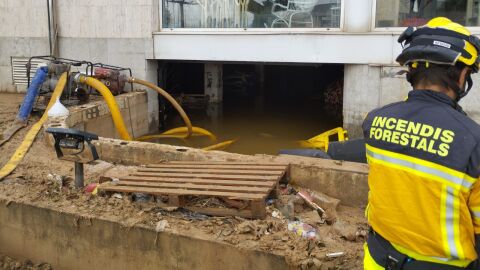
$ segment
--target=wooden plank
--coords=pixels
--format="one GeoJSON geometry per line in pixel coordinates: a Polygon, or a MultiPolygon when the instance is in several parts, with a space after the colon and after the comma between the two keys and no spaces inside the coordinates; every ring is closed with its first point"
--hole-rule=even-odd
{"type": "Polygon", "coordinates": [[[278,175],[283,174],[284,170],[266,171],[261,170],[243,169],[233,169],[229,170],[225,169],[215,169],[193,168],[139,168],[136,172],[151,172],[174,173],[187,173],[196,174],[201,173],[216,174],[220,174],[227,175],[225,174],[242,175],[273,175],[277,176],[278,175]]]}
{"type": "Polygon", "coordinates": [[[183,183],[206,184],[217,184],[227,186],[251,186],[270,187],[276,185],[276,180],[260,181],[249,181],[227,180],[213,179],[191,178],[162,178],[158,177],[138,176],[127,176],[125,177],[121,177],[119,181],[136,181],[153,182],[176,183],[183,183]]]}
{"type": "Polygon", "coordinates": [[[174,188],[194,190],[204,190],[227,191],[231,191],[245,193],[243,192],[256,193],[263,193],[263,194],[267,193],[272,189],[267,187],[235,186],[210,185],[195,184],[181,183],[158,183],[135,181],[126,181],[122,180],[113,186],[132,186],[143,187],[174,188]]]}
{"type": "Polygon", "coordinates": [[[235,175],[213,174],[204,174],[200,173],[192,175],[193,174],[173,173],[163,173],[141,172],[131,173],[131,176],[149,176],[158,177],[181,178],[192,178],[212,179],[235,180],[240,180],[247,181],[249,180],[254,181],[271,180],[278,181],[279,177],[277,176],[263,176],[241,175],[235,175]]]}
{"type": "Polygon", "coordinates": [[[260,200],[256,201],[251,201],[250,204],[250,208],[252,213],[252,217],[261,219],[265,218],[266,214],[266,206],[264,201],[263,200],[260,200]]]}
{"type": "Polygon", "coordinates": [[[115,186],[107,184],[102,184],[97,188],[101,191],[121,192],[128,193],[145,193],[155,195],[182,195],[203,196],[201,195],[212,196],[225,197],[233,199],[254,200],[263,200],[266,196],[266,194],[250,194],[234,192],[207,191],[193,190],[185,190],[162,188],[157,188],[135,187],[127,187],[115,186]]]}
{"type": "Polygon", "coordinates": [[[257,165],[217,165],[195,164],[190,164],[192,165],[184,164],[172,164],[166,163],[168,164],[155,164],[147,165],[146,168],[186,168],[186,169],[190,168],[194,168],[217,169],[247,169],[266,170],[270,170],[274,171],[279,170],[286,170],[287,167],[284,165],[271,165],[267,166],[257,165]]]}
{"type": "Polygon", "coordinates": [[[193,212],[196,212],[208,215],[217,216],[237,216],[247,218],[253,218],[250,210],[241,210],[230,208],[214,208],[186,206],[187,207],[182,207],[193,212]]]}
{"type": "Polygon", "coordinates": [[[287,166],[290,164],[286,163],[266,162],[247,162],[237,161],[225,162],[205,161],[169,161],[171,162],[161,163],[159,164],[179,164],[200,165],[251,165],[256,166],[254,165],[263,166],[271,166],[269,165],[276,166],[287,166]]]}

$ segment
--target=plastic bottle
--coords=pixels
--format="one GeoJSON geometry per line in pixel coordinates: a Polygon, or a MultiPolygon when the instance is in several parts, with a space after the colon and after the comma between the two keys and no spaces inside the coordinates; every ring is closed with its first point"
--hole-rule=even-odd
{"type": "Polygon", "coordinates": [[[316,239],[317,237],[317,233],[315,228],[308,224],[298,221],[292,221],[288,223],[288,230],[293,232],[297,234],[297,235],[307,239],[316,239]]]}

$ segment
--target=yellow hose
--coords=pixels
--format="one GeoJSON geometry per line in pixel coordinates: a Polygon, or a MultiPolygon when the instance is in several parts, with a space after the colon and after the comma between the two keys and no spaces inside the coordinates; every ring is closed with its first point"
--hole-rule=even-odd
{"type": "Polygon", "coordinates": [[[131,83],[136,83],[150,88],[156,91],[162,96],[169,101],[172,105],[178,112],[182,118],[187,128],[187,133],[183,136],[186,138],[190,137],[194,132],[193,129],[191,122],[184,110],[172,96],[164,90],[154,84],[150,83],[150,82],[135,78],[131,77],[127,81],[131,83]]]}
{"type": "Polygon", "coordinates": [[[122,140],[130,141],[133,139],[128,132],[119,109],[114,97],[111,92],[103,83],[96,79],[91,77],[87,77],[83,75],[79,75],[78,82],[86,84],[96,89],[103,97],[111,113],[114,124],[122,140]]]}
{"type": "MultiPolygon", "coordinates": [[[[196,127],[192,127],[192,129],[195,135],[201,135],[209,137],[212,141],[217,141],[217,137],[213,134],[207,130],[202,128],[196,127]]],[[[183,134],[187,132],[188,127],[177,127],[164,132],[163,135],[178,135],[183,134]]]]}
{"type": "MultiPolygon", "coordinates": [[[[147,135],[136,138],[136,140],[141,141],[146,141],[154,139],[171,138],[182,139],[182,140],[186,139],[185,135],[184,135],[187,131],[187,127],[178,127],[180,128],[176,128],[172,129],[160,134],[151,135],[147,135]]],[[[209,137],[212,142],[218,141],[217,140],[216,136],[207,130],[197,127],[192,127],[193,133],[191,136],[205,136],[209,137]]]]}
{"type": "Polygon", "coordinates": [[[38,133],[42,127],[44,123],[48,118],[48,111],[53,105],[61,94],[64,88],[66,83],[67,73],[63,73],[60,78],[55,88],[51,98],[44,113],[38,122],[34,124],[30,130],[27,133],[24,139],[20,145],[7,163],[4,167],[0,169],[0,180],[1,180],[15,170],[19,163],[21,162],[33,143],[38,133]]]}
{"type": "MultiPolygon", "coordinates": [[[[134,140],[139,141],[147,141],[157,139],[180,139],[184,141],[185,141],[185,136],[183,135],[170,135],[158,134],[155,134],[151,135],[147,135],[139,137],[134,140]]],[[[195,135],[196,134],[192,135],[195,136],[195,135]]]]}
{"type": "Polygon", "coordinates": [[[236,138],[235,140],[231,140],[222,142],[217,144],[202,148],[202,149],[207,151],[214,150],[221,150],[226,148],[237,141],[236,138]]]}
{"type": "MultiPolygon", "coordinates": [[[[194,136],[208,136],[214,143],[217,139],[216,136],[207,130],[197,127],[193,127],[190,120],[183,109],[172,96],[162,89],[151,83],[143,80],[138,79],[131,77],[133,78],[129,78],[129,82],[144,85],[156,91],[168,100],[172,104],[182,117],[186,125],[186,127],[175,128],[158,135],[149,135],[138,138],[136,140],[142,141],[160,138],[172,138],[185,139],[194,136]]],[[[96,89],[102,95],[110,110],[114,124],[122,139],[128,141],[132,140],[126,128],[116,101],[108,88],[100,81],[94,78],[80,75],[78,79],[78,82],[86,84],[96,89]]]]}

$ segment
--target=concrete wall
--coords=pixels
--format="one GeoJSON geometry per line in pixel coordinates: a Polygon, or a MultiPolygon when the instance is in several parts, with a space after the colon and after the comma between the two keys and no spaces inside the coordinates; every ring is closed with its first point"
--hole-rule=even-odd
{"type": "MultiPolygon", "coordinates": [[[[153,43],[152,32],[157,31],[159,26],[158,17],[158,0],[140,0],[118,1],[101,0],[91,1],[55,0],[56,6],[56,16],[58,28],[58,48],[60,57],[100,62],[132,68],[135,75],[141,78],[145,78],[147,71],[147,59],[153,59],[153,43]]],[[[49,55],[47,6],[46,1],[30,0],[2,0],[0,6],[0,90],[15,90],[11,82],[10,63],[10,56],[24,56],[49,55]]]]}
{"type": "MultiPolygon", "coordinates": [[[[361,125],[366,114],[373,109],[387,104],[404,100],[411,89],[411,85],[407,82],[404,75],[397,75],[397,72],[405,68],[394,66],[353,65],[345,65],[344,90],[344,103],[343,108],[344,126],[349,132],[350,137],[362,137],[361,125]]],[[[478,105],[480,102],[480,74],[473,75],[474,86],[469,94],[460,103],[469,116],[473,118],[476,122],[480,123],[480,109],[478,105]]]]}
{"type": "MultiPolygon", "coordinates": [[[[103,137],[114,138],[120,138],[119,134],[113,122],[108,106],[102,101],[98,101],[75,107],[70,108],[70,115],[66,118],[54,118],[49,120],[51,127],[67,127],[96,134],[103,137]]],[[[136,92],[132,93],[128,93],[117,96],[115,98],[126,127],[131,137],[136,138],[140,137],[149,133],[148,110],[148,94],[144,92],[136,92]]]]}
{"type": "Polygon", "coordinates": [[[13,86],[11,70],[11,56],[27,57],[33,55],[43,55],[48,54],[49,50],[48,39],[48,31],[47,8],[46,1],[30,0],[2,0],[0,3],[0,91],[22,91],[25,87],[18,88],[13,86]]]}
{"type": "Polygon", "coordinates": [[[259,251],[240,250],[230,245],[201,239],[186,235],[182,235],[166,232],[159,232],[136,225],[132,227],[119,222],[62,212],[23,203],[10,202],[0,197],[0,253],[9,256],[51,263],[54,269],[102,269],[106,270],[149,269],[231,269],[238,270],[261,269],[291,269],[283,257],[268,253],[259,251]]]}
{"type": "Polygon", "coordinates": [[[59,52],[61,57],[89,60],[93,62],[100,62],[132,68],[134,75],[140,78],[145,78],[147,71],[147,59],[153,59],[153,45],[152,32],[157,31],[159,26],[158,17],[158,0],[146,0],[112,1],[107,0],[89,1],[57,0],[57,23],[59,27],[59,52]]]}
{"type": "Polygon", "coordinates": [[[463,98],[460,104],[464,109],[470,117],[478,123],[480,123],[480,106],[479,108],[480,100],[480,74],[476,73],[478,74],[473,75],[472,78],[474,82],[474,85],[471,91],[467,96],[463,98]]]}
{"type": "Polygon", "coordinates": [[[368,112],[377,107],[405,99],[410,88],[410,86],[403,76],[395,74],[403,68],[398,67],[361,65],[345,65],[344,86],[344,101],[343,108],[344,126],[349,132],[350,137],[362,137],[361,127],[361,123],[368,112]]]}

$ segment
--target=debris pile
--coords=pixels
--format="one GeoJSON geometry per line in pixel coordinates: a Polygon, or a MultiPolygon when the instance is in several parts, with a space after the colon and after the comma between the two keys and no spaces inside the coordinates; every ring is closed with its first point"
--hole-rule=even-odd
{"type": "Polygon", "coordinates": [[[343,106],[343,79],[340,79],[330,84],[327,88],[324,93],[324,99],[326,110],[329,114],[330,116],[334,117],[343,114],[341,114],[343,106]]]}
{"type": "Polygon", "coordinates": [[[143,194],[137,194],[123,195],[116,193],[109,197],[104,195],[98,198],[106,198],[109,205],[124,205],[128,203],[144,213],[152,213],[155,217],[151,220],[133,221],[129,224],[147,223],[158,232],[180,232],[186,230],[188,234],[207,235],[218,241],[225,242],[243,249],[261,250],[285,256],[287,262],[293,266],[298,266],[302,269],[361,269],[361,247],[366,238],[368,226],[362,219],[355,217],[351,220],[343,213],[339,215],[340,201],[324,194],[306,189],[297,189],[289,185],[285,185],[279,191],[278,197],[266,201],[266,209],[267,217],[263,219],[250,219],[237,216],[211,216],[187,210],[190,206],[202,207],[233,208],[241,209],[244,202],[215,197],[204,196],[188,198],[186,208],[169,206],[165,196],[151,196],[143,194]]]}
{"type": "MultiPolygon", "coordinates": [[[[268,215],[266,219],[246,219],[238,216],[220,217],[209,216],[185,210],[181,208],[169,209],[160,201],[150,203],[161,206],[155,206],[158,220],[153,222],[158,232],[163,231],[174,232],[186,228],[190,233],[194,233],[198,230],[205,234],[210,235],[216,240],[229,243],[243,249],[254,249],[266,251],[277,254],[284,255],[288,263],[301,269],[361,269],[361,245],[365,240],[367,229],[366,223],[356,218],[352,220],[338,213],[339,200],[332,198],[320,193],[304,189],[298,192],[292,186],[286,186],[281,191],[281,195],[276,199],[271,199],[267,201],[266,211],[268,215]]],[[[231,207],[231,202],[227,203],[217,198],[208,198],[204,197],[191,201],[195,205],[222,207],[231,207]]]]}

